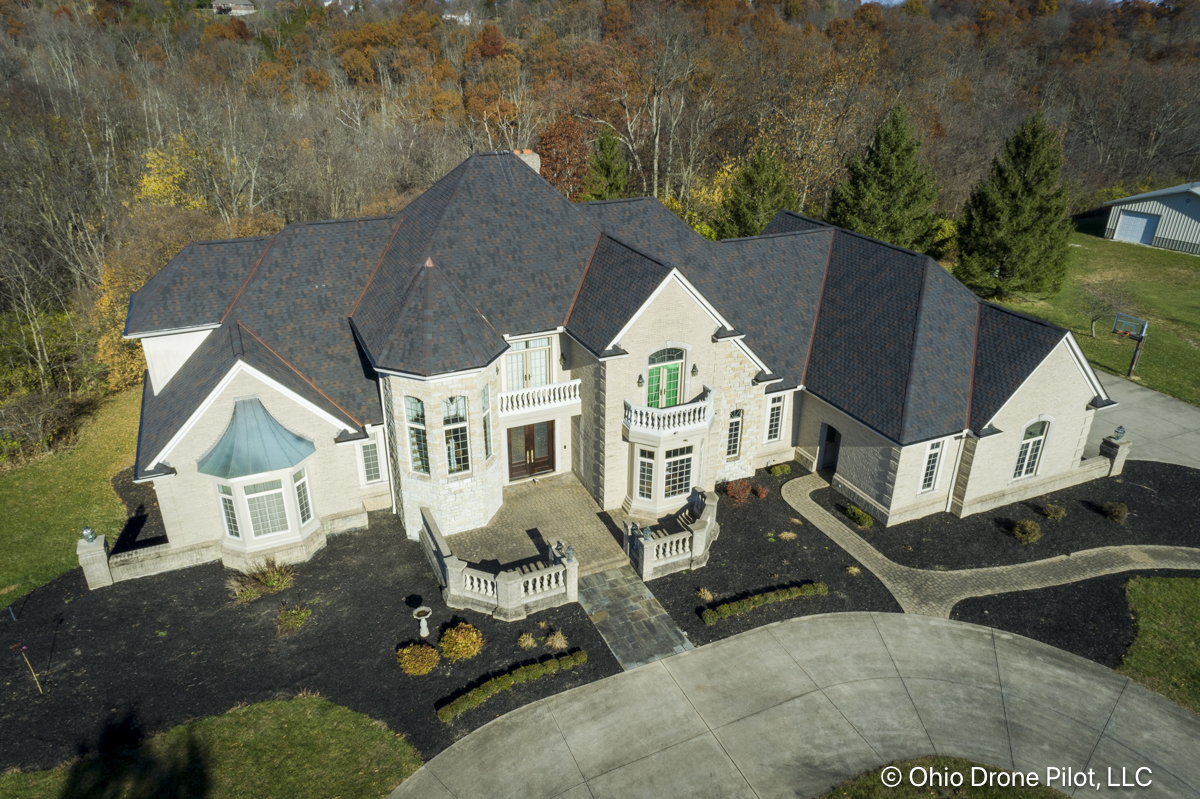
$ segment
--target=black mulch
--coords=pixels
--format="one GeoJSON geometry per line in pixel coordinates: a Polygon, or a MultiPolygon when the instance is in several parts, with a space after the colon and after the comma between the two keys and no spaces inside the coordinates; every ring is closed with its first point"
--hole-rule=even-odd
{"type": "Polygon", "coordinates": [[[406,736],[424,758],[430,758],[464,734],[524,704],[621,671],[578,603],[538,614],[525,622],[501,623],[476,612],[447,610],[419,545],[406,539],[393,515],[383,512],[371,515],[371,529],[331,537],[327,548],[300,566],[294,588],[241,607],[230,605],[224,567],[211,564],[121,583],[89,593],[80,570],[70,572],[14,603],[15,621],[5,612],[0,627],[4,647],[23,642],[47,693],[40,697],[20,655],[5,651],[0,664],[0,768],[47,768],[79,753],[94,751],[106,728],[118,729],[130,713],[143,734],[152,734],[191,719],[224,712],[238,704],[292,696],[305,689],[381,721],[406,736]],[[564,631],[572,648],[589,652],[587,666],[518,686],[446,725],[436,719],[435,706],[492,673],[550,654],[543,647],[528,653],[515,645],[522,630],[541,636],[555,628],[564,631]],[[477,658],[451,666],[444,661],[431,676],[405,676],[395,662],[394,650],[418,637],[412,609],[423,602],[434,609],[431,627],[437,631],[463,618],[484,632],[486,647],[477,658]],[[289,638],[277,639],[274,620],[282,602],[308,605],[314,611],[306,626],[289,638]]]}
{"type": "Polygon", "coordinates": [[[708,565],[698,571],[677,573],[651,581],[649,588],[694,644],[701,645],[770,623],[794,617],[844,611],[902,612],[900,607],[880,581],[864,568],[857,577],[847,573],[846,567],[861,565],[807,521],[797,525],[790,520],[801,517],[780,497],[779,487],[805,472],[793,461],[791,474],[774,478],[761,469],[750,482],[768,487],[770,494],[763,500],[751,495],[741,506],[719,493],[718,518],[722,530],[712,549],[708,565]],[[707,627],[699,617],[706,605],[696,592],[703,587],[715,594],[714,605],[769,590],[810,582],[825,582],[829,588],[829,595],[797,599],[764,606],[707,627]],[[789,541],[778,537],[784,531],[796,532],[797,538],[789,541]]]}
{"type": "Polygon", "coordinates": [[[1125,596],[1125,583],[1137,576],[1200,578],[1200,572],[1157,570],[1115,574],[1050,588],[970,599],[957,604],[951,614],[951,619],[985,625],[1029,637],[1094,661],[1110,668],[1117,668],[1135,635],[1135,624],[1125,596]]]}
{"type": "MultiPolygon", "coordinates": [[[[1092,481],[1023,502],[1016,503],[961,519],[947,512],[885,528],[878,525],[859,533],[887,557],[904,565],[927,569],[955,569],[995,566],[1034,561],[1103,546],[1135,544],[1200,547],[1200,470],[1170,464],[1128,461],[1121,476],[1092,481]],[[1041,540],[1025,546],[1010,533],[1015,522],[1026,519],[1037,521],[1043,534],[1041,540]],[[1106,502],[1124,502],[1130,513],[1124,525],[1108,519],[1101,513],[1106,502]],[[1058,523],[1048,520],[1039,510],[1048,502],[1067,509],[1067,517],[1058,523]]],[[[813,492],[813,500],[842,519],[848,500],[831,488],[813,492]]]]}

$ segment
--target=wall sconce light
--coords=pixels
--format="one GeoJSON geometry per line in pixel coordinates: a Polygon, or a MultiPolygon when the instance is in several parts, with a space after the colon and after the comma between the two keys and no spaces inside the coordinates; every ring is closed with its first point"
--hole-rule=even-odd
{"type": "Polygon", "coordinates": [[[566,368],[566,359],[565,354],[561,354],[559,359],[560,367],[565,370],[566,368]]]}
{"type": "Polygon", "coordinates": [[[639,374],[637,381],[637,385],[639,388],[643,387],[645,383],[643,375],[639,374]]]}
{"type": "Polygon", "coordinates": [[[699,365],[693,364],[691,371],[691,377],[697,377],[699,373],[698,366],[699,365]]]}

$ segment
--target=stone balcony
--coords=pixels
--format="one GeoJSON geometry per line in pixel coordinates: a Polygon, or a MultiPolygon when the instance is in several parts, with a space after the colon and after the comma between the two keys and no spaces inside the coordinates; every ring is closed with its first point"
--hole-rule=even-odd
{"type": "Polygon", "coordinates": [[[497,395],[500,416],[507,427],[520,421],[531,422],[563,415],[576,415],[581,413],[580,379],[505,392],[497,395]]]}
{"type": "Polygon", "coordinates": [[[688,403],[664,408],[657,408],[635,405],[626,401],[624,405],[623,434],[630,442],[650,444],[657,446],[694,434],[706,434],[713,421],[713,389],[705,384],[702,394],[696,399],[688,403]]]}

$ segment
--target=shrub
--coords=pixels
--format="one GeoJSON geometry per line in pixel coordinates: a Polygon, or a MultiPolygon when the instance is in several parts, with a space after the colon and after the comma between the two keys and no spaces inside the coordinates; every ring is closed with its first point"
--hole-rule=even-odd
{"type": "Polygon", "coordinates": [[[227,584],[237,604],[244,604],[263,596],[280,592],[294,585],[295,569],[287,564],[278,564],[272,557],[266,560],[251,567],[249,571],[237,573],[228,579],[227,584]]]}
{"type": "Polygon", "coordinates": [[[782,540],[786,540],[788,541],[797,539],[797,533],[790,531],[785,531],[779,534],[779,538],[782,540]]]}
{"type": "Polygon", "coordinates": [[[762,499],[766,498],[769,494],[769,490],[765,486],[759,485],[755,485],[753,488],[753,493],[757,498],[762,499]]]}
{"type": "Polygon", "coordinates": [[[445,631],[440,638],[439,645],[442,651],[442,655],[452,662],[469,659],[475,656],[481,651],[484,641],[482,632],[468,623],[463,622],[445,631]]]}
{"type": "Polygon", "coordinates": [[[725,487],[726,494],[736,503],[742,503],[748,498],[750,491],[750,484],[745,480],[734,480],[727,483],[725,487]]]}
{"type": "Polygon", "coordinates": [[[427,644],[413,644],[402,648],[397,651],[397,662],[405,673],[411,676],[422,676],[428,674],[439,664],[441,657],[435,649],[427,644]]]}
{"type": "Polygon", "coordinates": [[[554,650],[564,650],[568,648],[568,641],[566,636],[563,632],[556,630],[547,637],[546,644],[547,648],[554,650]]]}
{"type": "Polygon", "coordinates": [[[276,620],[278,636],[282,637],[289,635],[299,630],[306,622],[312,614],[311,608],[301,607],[293,608],[281,607],[276,620]]]}
{"type": "Polygon", "coordinates": [[[451,701],[437,710],[437,717],[443,722],[447,723],[468,710],[477,707],[491,697],[516,685],[562,671],[567,671],[587,663],[587,653],[582,649],[577,652],[516,668],[509,673],[499,675],[451,701]]]}
{"type": "Polygon", "coordinates": [[[791,473],[791,468],[789,464],[776,464],[768,468],[769,474],[776,477],[786,475],[791,473]]]}
{"type": "Polygon", "coordinates": [[[861,528],[869,528],[873,526],[874,521],[873,517],[853,504],[849,504],[845,512],[848,518],[861,528]]]}
{"type": "Polygon", "coordinates": [[[1060,506],[1048,503],[1043,506],[1042,511],[1043,515],[1048,519],[1052,521],[1061,521],[1066,517],[1067,513],[1066,509],[1060,506]]]}
{"type": "Polygon", "coordinates": [[[529,632],[524,632],[519,637],[517,641],[518,646],[524,649],[530,649],[536,646],[537,643],[535,638],[529,632]]]}
{"type": "Polygon", "coordinates": [[[696,594],[703,602],[708,603],[713,602],[715,598],[713,593],[707,588],[702,587],[696,590],[696,594]]]}
{"type": "Polygon", "coordinates": [[[860,575],[861,571],[860,567],[856,566],[846,566],[846,572],[852,576],[856,577],[860,575]]]}
{"type": "Polygon", "coordinates": [[[701,615],[705,624],[714,625],[720,620],[744,613],[764,605],[787,600],[828,594],[828,586],[823,583],[811,583],[798,586],[794,586],[750,596],[744,599],[724,604],[712,609],[705,610],[701,615]]]}
{"type": "Polygon", "coordinates": [[[1128,509],[1126,503],[1114,502],[1107,502],[1104,506],[1104,515],[1109,519],[1122,524],[1126,521],[1128,514],[1128,509]]]}
{"type": "Polygon", "coordinates": [[[1039,524],[1031,520],[1021,520],[1016,523],[1013,530],[1014,535],[1021,544],[1029,544],[1035,542],[1042,537],[1039,524]]]}

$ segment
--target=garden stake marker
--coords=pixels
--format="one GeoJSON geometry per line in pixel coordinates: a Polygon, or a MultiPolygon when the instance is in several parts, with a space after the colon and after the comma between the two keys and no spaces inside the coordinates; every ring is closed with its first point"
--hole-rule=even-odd
{"type": "Polygon", "coordinates": [[[28,648],[22,644],[18,643],[18,644],[13,645],[12,649],[19,652],[25,661],[34,679],[40,695],[44,695],[43,691],[36,673],[33,668],[25,653],[28,648]]]}

